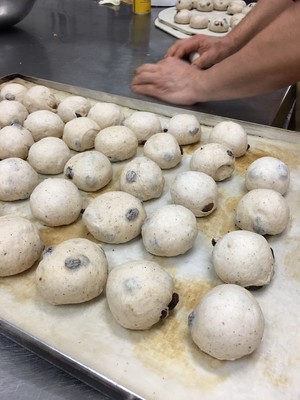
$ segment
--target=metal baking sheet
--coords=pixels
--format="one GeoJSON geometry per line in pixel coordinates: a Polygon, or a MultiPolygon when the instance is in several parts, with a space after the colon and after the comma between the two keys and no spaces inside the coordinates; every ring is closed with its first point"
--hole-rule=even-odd
{"type": "MultiPolygon", "coordinates": [[[[300,202],[300,168],[299,164],[300,138],[299,133],[239,121],[246,129],[249,135],[250,148],[246,155],[236,160],[236,169],[232,178],[218,184],[220,198],[217,210],[207,218],[198,218],[199,234],[193,249],[182,256],[166,258],[152,256],[145,251],[140,238],[123,245],[103,245],[110,268],[131,259],[143,258],[156,260],[174,277],[176,290],[181,298],[179,304],[167,319],[147,331],[130,331],[123,328],[114,321],[107,306],[104,292],[96,299],[80,305],[52,306],[43,301],[35,289],[34,280],[35,266],[21,274],[0,279],[0,328],[1,332],[99,390],[112,395],[114,399],[181,400],[187,398],[191,400],[224,400],[283,399],[300,400],[299,374],[300,370],[300,202]],[[211,263],[212,239],[234,229],[234,210],[239,199],[246,191],[244,184],[244,174],[248,165],[257,158],[266,155],[271,155],[279,158],[288,164],[291,172],[291,184],[286,197],[291,210],[291,219],[287,228],[282,234],[267,238],[276,256],[275,275],[268,287],[252,292],[261,305],[266,321],[266,328],[262,344],[252,355],[232,362],[219,361],[203,353],[192,343],[187,326],[187,316],[205,292],[221,282],[215,274],[211,263]]],[[[80,94],[94,101],[108,101],[120,104],[126,114],[136,110],[146,110],[158,113],[164,125],[173,114],[188,111],[158,104],[120,97],[25,76],[15,75],[2,78],[0,84],[12,80],[30,85],[43,84],[53,89],[58,98],[71,94],[80,94]]],[[[87,237],[88,233],[80,218],[76,223],[64,227],[50,228],[40,226],[40,232],[46,246],[53,245],[72,237],[87,237]]],[[[147,214],[164,204],[170,203],[169,186],[177,173],[187,169],[191,155],[198,145],[184,146],[184,159],[178,167],[164,172],[166,184],[161,199],[145,202],[147,214]]],[[[28,200],[11,203],[0,202],[0,215],[13,213],[31,218],[28,200]]],[[[225,118],[192,112],[199,118],[203,130],[201,143],[206,143],[211,126],[225,118]]],[[[114,164],[114,179],[104,190],[114,190],[118,188],[118,176],[125,162],[114,164]]],[[[87,202],[96,194],[82,194],[87,202]]]]}

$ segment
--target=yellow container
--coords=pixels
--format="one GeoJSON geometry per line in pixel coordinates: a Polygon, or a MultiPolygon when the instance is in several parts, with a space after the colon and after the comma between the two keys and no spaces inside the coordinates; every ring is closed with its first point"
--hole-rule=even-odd
{"type": "Polygon", "coordinates": [[[151,13],[151,0],[133,0],[132,6],[133,8],[133,13],[141,15],[151,13]]]}

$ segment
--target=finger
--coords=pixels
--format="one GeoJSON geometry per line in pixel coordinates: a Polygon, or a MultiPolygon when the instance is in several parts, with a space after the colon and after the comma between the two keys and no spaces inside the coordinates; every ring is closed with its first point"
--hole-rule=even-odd
{"type": "Polygon", "coordinates": [[[136,75],[141,74],[145,72],[147,73],[151,72],[155,72],[157,69],[157,68],[156,64],[144,64],[136,68],[135,73],[136,75]]]}
{"type": "Polygon", "coordinates": [[[142,73],[135,75],[133,79],[132,80],[132,84],[135,85],[144,85],[148,84],[153,83],[154,79],[154,75],[153,72],[147,72],[143,71],[142,73]]]}

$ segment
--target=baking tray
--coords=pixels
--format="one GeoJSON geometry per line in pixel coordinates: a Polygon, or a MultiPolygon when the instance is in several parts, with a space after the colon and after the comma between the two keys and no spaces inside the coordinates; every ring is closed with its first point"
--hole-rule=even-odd
{"type": "MultiPolygon", "coordinates": [[[[207,218],[198,218],[199,234],[193,249],[182,256],[166,258],[152,256],[144,251],[140,237],[124,245],[103,245],[111,268],[120,263],[131,259],[142,258],[156,260],[174,277],[176,290],[180,297],[179,304],[167,319],[150,330],[137,332],[124,329],[114,321],[106,304],[105,294],[87,303],[78,305],[54,306],[47,304],[39,297],[34,285],[35,266],[20,275],[0,279],[0,332],[85,382],[115,399],[174,400],[209,400],[229,399],[233,400],[278,399],[300,400],[299,378],[300,368],[300,203],[300,169],[299,165],[300,135],[291,131],[239,121],[249,133],[250,149],[244,157],[237,159],[235,173],[229,181],[218,183],[220,198],[217,210],[207,218]],[[274,155],[288,164],[291,172],[291,185],[286,197],[291,209],[291,221],[283,234],[267,238],[276,256],[275,275],[268,287],[252,292],[261,305],[266,321],[266,328],[262,344],[252,355],[233,362],[219,361],[201,352],[191,341],[187,326],[187,316],[204,293],[221,282],[214,273],[211,261],[212,239],[234,229],[234,209],[239,199],[246,191],[243,177],[248,165],[257,158],[265,155],[274,155]]],[[[2,78],[0,85],[11,80],[27,84],[41,84],[50,87],[59,98],[71,94],[79,94],[95,101],[108,101],[121,105],[127,114],[135,110],[145,110],[157,113],[163,124],[173,115],[190,111],[178,108],[117,96],[21,75],[13,75],[2,78]]],[[[80,220],[66,227],[39,229],[46,246],[55,244],[72,237],[87,237],[87,231],[80,220]]],[[[184,159],[178,167],[164,172],[166,183],[163,195],[159,200],[144,202],[147,213],[162,205],[170,202],[168,187],[177,173],[188,168],[189,158],[198,145],[184,147],[184,159]]],[[[28,201],[22,201],[11,204],[0,202],[0,214],[13,213],[31,218],[28,201]]],[[[203,131],[201,143],[206,143],[211,126],[227,118],[191,112],[199,118],[203,131]]],[[[118,176],[124,163],[114,164],[114,179],[105,190],[118,189],[118,176]]],[[[89,194],[82,193],[88,203],[89,194]]]]}

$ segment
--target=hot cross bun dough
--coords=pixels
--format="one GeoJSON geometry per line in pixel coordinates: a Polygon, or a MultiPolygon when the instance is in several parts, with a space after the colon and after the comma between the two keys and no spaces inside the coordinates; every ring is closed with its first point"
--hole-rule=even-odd
{"type": "Polygon", "coordinates": [[[209,12],[213,11],[214,7],[213,1],[211,0],[198,0],[197,5],[197,10],[204,12],[209,12]]]}
{"type": "Polygon", "coordinates": [[[24,122],[24,127],[30,131],[35,141],[38,141],[46,137],[56,137],[60,138],[62,137],[65,124],[57,114],[51,111],[47,110],[40,110],[30,113],[24,122]]]}
{"type": "Polygon", "coordinates": [[[57,226],[68,225],[74,222],[79,217],[82,207],[82,199],[78,188],[71,182],[65,179],[57,178],[48,178],[43,181],[35,188],[30,197],[30,206],[32,215],[44,225],[53,227],[57,226]]]}
{"type": "Polygon", "coordinates": [[[161,169],[170,169],[174,167],[180,163],[182,159],[182,152],[180,147],[175,137],[171,134],[166,132],[167,133],[159,133],[155,134],[148,139],[144,145],[143,150],[145,156],[149,158],[158,164],[161,169]]]}
{"type": "Polygon", "coordinates": [[[231,0],[227,8],[227,13],[231,15],[238,14],[236,13],[241,13],[245,6],[247,5],[245,1],[241,0],[231,0]]]}
{"type": "Polygon", "coordinates": [[[0,129],[0,159],[15,157],[19,158],[26,159],[28,155],[29,148],[33,145],[34,141],[31,133],[25,128],[18,124],[12,124],[14,125],[7,126],[0,129]]]}
{"type": "Polygon", "coordinates": [[[46,137],[33,144],[29,150],[27,160],[29,163],[38,173],[48,175],[53,175],[62,173],[65,165],[71,156],[71,151],[63,140],[59,138],[55,137],[46,137]]]}
{"type": "Polygon", "coordinates": [[[190,21],[192,14],[190,10],[184,9],[180,9],[179,11],[178,9],[174,16],[174,22],[178,24],[182,24],[186,25],[190,23],[190,21]]]}
{"type": "Polygon", "coordinates": [[[20,158],[14,157],[12,158],[8,158],[0,161],[0,200],[5,201],[13,201],[27,199],[31,194],[34,189],[38,184],[39,180],[38,174],[31,166],[28,162],[20,158]]]}
{"type": "Polygon", "coordinates": [[[240,200],[237,206],[236,215],[236,225],[242,229],[252,231],[262,235],[275,235],[284,231],[288,225],[290,212],[289,210],[289,206],[286,199],[277,191],[270,189],[258,188],[260,189],[254,189],[245,194],[240,200]]]}
{"type": "Polygon", "coordinates": [[[25,93],[23,99],[23,103],[29,113],[39,110],[46,110],[55,112],[57,107],[58,102],[52,90],[47,87],[43,85],[36,85],[29,88],[25,93]]]}
{"type": "Polygon", "coordinates": [[[103,154],[97,151],[88,151],[79,153],[70,158],[65,164],[64,171],[65,176],[69,179],[81,190],[89,192],[93,192],[101,189],[107,185],[111,181],[113,174],[112,166],[108,158],[103,154]]]}
{"type": "Polygon", "coordinates": [[[216,181],[222,181],[228,178],[233,174],[235,167],[235,158],[232,150],[219,143],[208,143],[198,148],[192,155],[190,162],[190,169],[196,171],[205,173],[210,176],[216,181]]]}
{"type": "Polygon", "coordinates": [[[39,234],[37,227],[29,220],[19,216],[13,215],[0,216],[0,275],[1,277],[13,275],[20,273],[30,268],[39,258],[43,250],[44,246],[39,234]]]}
{"type": "Polygon", "coordinates": [[[147,140],[153,135],[157,133],[162,132],[162,128],[160,120],[156,114],[149,112],[139,111],[135,111],[124,120],[124,125],[131,129],[136,135],[139,143],[143,143],[147,140]]]}
{"type": "Polygon", "coordinates": [[[68,97],[61,101],[58,106],[57,109],[57,113],[63,121],[64,123],[68,122],[73,119],[80,117],[86,117],[91,107],[89,100],[81,96],[68,96],[68,97]]]}
{"type": "Polygon", "coordinates": [[[168,125],[168,133],[172,134],[176,139],[179,145],[186,145],[196,143],[200,141],[202,132],[201,127],[199,122],[195,116],[191,114],[177,114],[171,118],[168,125]]]}
{"type": "Polygon", "coordinates": [[[258,348],[263,338],[265,323],[263,313],[259,304],[253,295],[246,289],[240,286],[231,284],[222,284],[208,291],[200,300],[196,307],[189,316],[188,322],[191,335],[194,342],[202,351],[219,360],[234,360],[249,355],[258,348]]]}
{"type": "Polygon", "coordinates": [[[186,9],[191,10],[193,7],[193,1],[191,0],[177,0],[175,6],[177,10],[186,9]]]}
{"type": "Polygon", "coordinates": [[[191,249],[198,235],[197,223],[196,218],[192,211],[183,206],[171,204],[173,205],[166,205],[154,211],[145,221],[142,227],[142,239],[146,250],[150,253],[159,256],[164,256],[168,257],[175,256],[186,253],[187,251],[191,249]]]}
{"type": "Polygon", "coordinates": [[[243,8],[242,13],[246,15],[247,14],[251,11],[256,4],[256,2],[252,2],[250,3],[249,3],[243,8]]]}
{"type": "Polygon", "coordinates": [[[0,96],[3,100],[14,100],[18,101],[22,103],[23,98],[25,93],[27,89],[24,85],[14,82],[10,83],[8,83],[4,85],[1,89],[0,96]]]}
{"type": "Polygon", "coordinates": [[[229,232],[217,240],[212,253],[212,260],[215,271],[221,280],[226,283],[237,284],[244,287],[258,287],[266,285],[270,282],[274,272],[274,257],[273,252],[267,240],[261,235],[254,232],[243,230],[229,232]]]}
{"type": "Polygon", "coordinates": [[[229,0],[213,0],[213,2],[214,10],[221,11],[226,11],[229,5],[229,0]]]}
{"type": "Polygon", "coordinates": [[[2,100],[0,103],[0,127],[9,126],[9,125],[16,124],[23,125],[25,120],[28,116],[28,112],[24,105],[18,101],[14,100],[2,100]]]}
{"type": "Polygon", "coordinates": [[[190,19],[190,27],[196,29],[205,29],[207,28],[209,23],[209,19],[208,16],[204,15],[200,14],[193,14],[190,19]]]}
{"type": "Polygon", "coordinates": [[[56,246],[47,248],[35,272],[35,280],[38,291],[42,297],[49,303],[53,305],[72,304],[82,303],[93,299],[101,294],[106,284],[108,272],[108,262],[104,251],[101,245],[84,238],[76,238],[63,241],[56,246]]]}
{"type": "Polygon", "coordinates": [[[222,33],[228,32],[230,25],[229,19],[225,17],[213,17],[215,18],[211,18],[208,25],[208,29],[213,32],[222,33]]]}
{"type": "Polygon", "coordinates": [[[95,140],[96,136],[100,130],[99,125],[95,121],[90,118],[86,117],[80,117],[71,120],[65,124],[63,131],[63,139],[70,149],[77,151],[83,151],[88,150],[94,148],[95,140]]]}
{"type": "Polygon", "coordinates": [[[245,179],[246,186],[248,190],[260,188],[264,188],[276,190],[283,195],[287,192],[289,186],[290,180],[290,175],[288,166],[278,158],[265,156],[267,157],[262,157],[251,163],[246,172],[245,179]]]}
{"type": "Polygon", "coordinates": [[[120,191],[111,191],[100,195],[90,202],[84,212],[82,218],[89,232],[98,240],[107,243],[111,243],[115,244],[128,242],[140,235],[142,225],[146,217],[146,212],[142,203],[140,200],[128,193],[120,191]]]}
{"type": "Polygon", "coordinates": [[[101,102],[98,102],[91,107],[88,114],[88,117],[95,121],[99,125],[100,129],[103,129],[110,126],[117,125],[121,125],[124,119],[124,114],[121,107],[117,104],[101,102]]]}
{"type": "Polygon", "coordinates": [[[218,143],[222,144],[231,149],[233,153],[236,158],[243,156],[246,152],[248,148],[248,137],[246,132],[244,128],[240,124],[233,121],[222,121],[215,125],[211,131],[209,137],[209,141],[212,143],[218,143]]]}
{"type": "Polygon", "coordinates": [[[212,213],[217,208],[218,194],[218,190],[216,182],[208,175],[204,173],[195,171],[186,171],[179,174],[177,174],[170,188],[170,192],[173,203],[182,205],[192,211],[196,217],[204,217],[212,213]]]}

